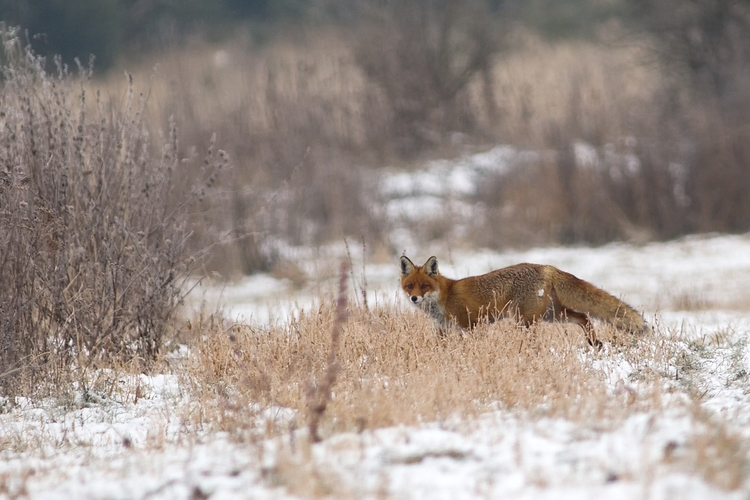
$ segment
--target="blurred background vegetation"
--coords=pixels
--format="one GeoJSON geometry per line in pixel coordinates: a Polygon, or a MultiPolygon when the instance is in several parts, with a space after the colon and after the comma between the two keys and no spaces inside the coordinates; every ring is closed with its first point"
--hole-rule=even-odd
{"type": "MultiPolygon", "coordinates": [[[[150,100],[146,118],[153,135],[168,129],[172,119],[179,125],[179,153],[186,157],[216,134],[217,144],[232,157],[232,168],[205,199],[214,219],[193,231],[196,247],[212,246],[215,267],[227,275],[277,269],[287,247],[320,245],[347,237],[366,240],[371,251],[391,257],[404,243],[395,240],[377,188],[377,172],[388,166],[414,171],[431,158],[458,157],[502,144],[537,152],[536,159],[507,175],[489,178],[469,200],[469,213],[414,229],[417,242],[499,247],[547,244],[602,244],[616,239],[640,242],[708,231],[750,231],[750,0],[6,0],[0,4],[0,16],[7,26],[21,26],[34,52],[45,56],[49,71],[60,63],[88,68],[94,55],[92,86],[117,101],[126,90],[123,69],[150,100]]],[[[197,171],[185,173],[185,179],[201,177],[197,171]]]]}

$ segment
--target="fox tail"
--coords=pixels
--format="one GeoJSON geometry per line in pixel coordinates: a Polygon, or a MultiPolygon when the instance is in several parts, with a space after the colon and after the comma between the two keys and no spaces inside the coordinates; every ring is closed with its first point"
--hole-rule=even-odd
{"type": "Polygon", "coordinates": [[[554,290],[561,307],[587,315],[610,323],[619,329],[634,333],[644,334],[650,332],[651,328],[640,313],[626,303],[605,291],[570,274],[560,271],[568,276],[554,285],[554,290]]]}

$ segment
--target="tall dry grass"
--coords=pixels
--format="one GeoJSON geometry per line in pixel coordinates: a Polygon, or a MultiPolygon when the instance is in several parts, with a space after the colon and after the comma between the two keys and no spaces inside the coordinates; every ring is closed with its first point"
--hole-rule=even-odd
{"type": "MultiPolygon", "coordinates": [[[[155,128],[164,127],[172,115],[181,124],[182,154],[189,154],[191,147],[215,133],[219,145],[232,155],[234,167],[209,201],[217,213],[205,229],[203,244],[213,244],[214,268],[227,275],[271,270],[279,264],[278,247],[286,244],[315,246],[345,236],[366,237],[373,247],[384,241],[384,219],[370,209],[375,195],[371,177],[367,175],[367,157],[372,150],[367,135],[377,120],[363,78],[353,64],[351,55],[336,38],[323,37],[305,48],[281,42],[258,51],[241,40],[228,46],[216,47],[197,46],[155,57],[133,73],[137,85],[150,91],[152,105],[148,111],[148,121],[155,128]]],[[[126,83],[117,72],[101,85],[110,93],[120,93],[126,83]]]]}
{"type": "Polygon", "coordinates": [[[527,413],[534,418],[549,416],[589,422],[615,421],[635,411],[659,409],[661,383],[680,352],[678,347],[663,336],[636,339],[619,337],[611,330],[601,329],[600,335],[610,341],[610,355],[589,350],[582,332],[575,325],[541,324],[528,329],[507,321],[478,327],[475,331],[439,336],[428,318],[416,311],[352,308],[344,322],[333,307],[323,306],[319,309],[302,313],[286,327],[257,327],[246,325],[203,324],[194,340],[195,355],[189,362],[186,384],[204,404],[200,423],[214,425],[230,433],[244,430],[235,426],[236,412],[245,412],[257,404],[257,408],[291,408],[296,413],[296,426],[303,427],[314,413],[308,389],[312,377],[328,370],[332,329],[341,328],[341,339],[336,357],[338,370],[332,397],[320,426],[321,435],[404,424],[447,420],[454,417],[468,418],[497,408],[527,413]],[[608,387],[607,374],[594,367],[601,356],[625,358],[637,368],[640,387],[649,388],[635,394],[615,393],[608,387]]]}
{"type": "MultiPolygon", "coordinates": [[[[213,200],[216,215],[205,231],[205,241],[217,241],[215,267],[226,274],[266,271],[278,266],[285,245],[316,245],[345,237],[363,238],[381,254],[396,254],[404,244],[390,240],[390,222],[379,209],[378,167],[390,165],[409,169],[434,156],[450,157],[481,150],[490,144],[506,143],[538,152],[537,158],[510,174],[487,179],[470,202],[474,207],[469,216],[459,214],[442,224],[470,228],[461,235],[473,245],[496,247],[568,243],[603,243],[613,240],[643,241],[673,237],[692,232],[749,230],[746,162],[745,91],[736,91],[731,110],[711,96],[697,94],[659,65],[643,47],[648,40],[619,38],[617,42],[543,42],[522,29],[509,29],[507,44],[472,75],[444,113],[438,105],[430,112],[430,98],[421,103],[418,133],[422,145],[405,148],[396,110],[410,108],[407,97],[389,95],[389,88],[415,93],[425,65],[386,63],[385,73],[377,75],[377,49],[365,61],[353,50],[349,32],[329,28],[302,33],[297,42],[280,39],[260,49],[241,39],[220,47],[197,44],[156,55],[134,73],[137,84],[153,90],[148,122],[163,128],[173,113],[182,125],[184,152],[216,131],[219,143],[236,161],[236,168],[213,200]]],[[[451,228],[420,233],[419,239],[442,239],[451,228]]],[[[120,74],[102,85],[109,90],[123,86],[120,74]]]]}
{"type": "MultiPolygon", "coordinates": [[[[320,31],[308,34],[305,45],[281,41],[261,49],[252,49],[241,40],[223,47],[195,46],[155,57],[133,74],[137,85],[151,90],[148,122],[163,127],[173,113],[180,124],[185,149],[216,132],[219,144],[231,154],[236,166],[221,195],[214,198],[217,216],[206,229],[206,241],[232,235],[214,248],[216,267],[225,274],[269,270],[278,265],[278,244],[314,245],[344,237],[365,238],[370,249],[396,249],[401,243],[389,241],[389,223],[382,212],[372,208],[380,203],[376,167],[391,164],[409,168],[412,160],[401,159],[394,133],[392,104],[377,82],[368,78],[352,52],[344,34],[320,31]]],[[[498,116],[489,116],[484,71],[469,81],[460,98],[461,113],[474,116],[476,136],[454,134],[447,120],[435,125],[440,137],[431,142],[431,151],[412,149],[409,156],[457,155],[472,144],[485,144],[500,141],[567,155],[576,140],[587,140],[596,145],[611,142],[624,151],[624,138],[655,85],[653,73],[639,65],[634,49],[609,49],[588,44],[548,45],[530,38],[522,48],[492,59],[491,83],[498,116]]],[[[460,220],[475,226],[476,244],[496,246],[627,237],[623,228],[642,223],[622,215],[621,203],[602,190],[603,179],[595,179],[596,194],[587,193],[588,185],[575,190],[571,172],[554,153],[521,174],[529,189],[518,190],[518,177],[489,182],[474,202],[488,207],[483,222],[460,220]],[[601,201],[584,208],[570,205],[583,196],[601,201]],[[491,236],[500,225],[502,234],[491,236]],[[587,232],[571,228],[591,227],[587,232]]],[[[116,72],[103,86],[111,92],[119,93],[126,82],[116,72]]]]}

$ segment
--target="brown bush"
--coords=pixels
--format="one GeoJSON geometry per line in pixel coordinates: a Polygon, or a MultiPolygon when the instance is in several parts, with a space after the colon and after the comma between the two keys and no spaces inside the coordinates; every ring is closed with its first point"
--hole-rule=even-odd
{"type": "MultiPolygon", "coordinates": [[[[0,97],[0,288],[4,291],[0,307],[0,347],[2,354],[0,385],[6,393],[65,385],[74,368],[81,370],[114,360],[138,360],[142,369],[150,365],[164,345],[165,335],[183,292],[182,281],[195,265],[187,253],[189,212],[200,191],[184,199],[173,178],[182,176],[175,125],[161,147],[156,146],[143,121],[147,98],[129,91],[121,105],[107,103],[86,91],[91,71],[81,68],[76,78],[58,63],[57,75],[45,72],[44,63],[9,32],[3,32],[6,60],[0,97]]],[[[207,172],[224,159],[207,157],[207,172]]]]}

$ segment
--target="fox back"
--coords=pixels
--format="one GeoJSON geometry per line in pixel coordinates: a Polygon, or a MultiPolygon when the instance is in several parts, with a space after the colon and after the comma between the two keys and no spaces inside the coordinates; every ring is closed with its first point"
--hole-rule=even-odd
{"type": "Polygon", "coordinates": [[[520,314],[520,318],[530,323],[544,314],[547,307],[545,294],[548,278],[544,276],[545,266],[530,264],[521,264],[493,271],[483,275],[454,280],[442,276],[439,272],[436,256],[430,257],[423,266],[415,266],[405,255],[401,260],[401,285],[413,304],[417,305],[444,326],[453,321],[463,328],[473,327],[480,318],[484,317],[492,321],[500,316],[520,314]]]}

